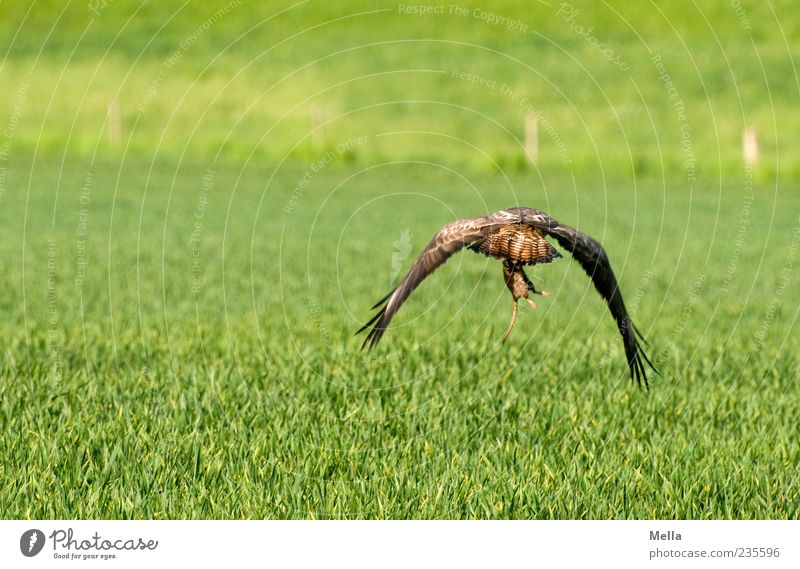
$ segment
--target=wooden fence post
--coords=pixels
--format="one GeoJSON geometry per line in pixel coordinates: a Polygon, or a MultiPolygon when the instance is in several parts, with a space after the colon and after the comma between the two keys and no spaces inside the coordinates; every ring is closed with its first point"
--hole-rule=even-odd
{"type": "Polygon", "coordinates": [[[758,162],[759,156],[759,150],[758,137],[755,128],[746,128],[743,132],[742,138],[743,152],[743,158],[746,166],[753,166],[758,162]]]}

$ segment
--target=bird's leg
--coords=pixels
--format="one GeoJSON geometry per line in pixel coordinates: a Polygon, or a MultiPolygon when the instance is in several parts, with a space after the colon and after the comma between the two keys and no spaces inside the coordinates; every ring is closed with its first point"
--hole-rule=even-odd
{"type": "Polygon", "coordinates": [[[534,284],[528,277],[523,270],[523,277],[528,287],[529,293],[537,294],[543,296],[548,296],[551,294],[547,291],[541,290],[541,291],[536,289],[534,284]]]}
{"type": "Polygon", "coordinates": [[[502,340],[503,344],[505,342],[511,331],[514,326],[517,314],[518,306],[518,300],[515,300],[512,314],[512,318],[509,326],[502,340]]]}
{"type": "Polygon", "coordinates": [[[543,296],[550,296],[550,292],[543,290],[538,290],[533,287],[531,287],[530,291],[531,293],[543,296]]]}
{"type": "Polygon", "coordinates": [[[530,299],[531,298],[526,298],[526,300],[530,305],[532,308],[533,309],[537,309],[538,307],[539,306],[530,299]]]}

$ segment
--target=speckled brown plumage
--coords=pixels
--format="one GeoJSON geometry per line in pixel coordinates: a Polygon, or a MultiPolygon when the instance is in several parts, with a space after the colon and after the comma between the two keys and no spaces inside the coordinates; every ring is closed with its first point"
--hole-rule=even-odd
{"type": "Polygon", "coordinates": [[[469,247],[473,251],[489,256],[509,261],[515,265],[530,265],[550,262],[561,255],[544,237],[543,233],[538,228],[520,224],[511,224],[502,226],[497,230],[469,247]]]}

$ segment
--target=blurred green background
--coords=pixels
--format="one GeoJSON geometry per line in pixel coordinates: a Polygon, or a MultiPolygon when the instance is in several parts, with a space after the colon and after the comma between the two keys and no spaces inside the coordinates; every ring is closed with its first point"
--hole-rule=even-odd
{"type": "Polygon", "coordinates": [[[0,33],[6,47],[1,70],[7,94],[0,103],[0,116],[8,116],[16,98],[11,94],[24,83],[30,85],[25,111],[29,117],[15,135],[15,147],[63,155],[142,156],[278,160],[303,160],[352,136],[400,131],[436,131],[477,144],[488,156],[452,141],[394,137],[379,139],[338,158],[366,163],[389,159],[439,159],[485,167],[524,167],[524,116],[532,110],[541,115],[541,167],[562,167],[566,155],[574,169],[650,175],[683,168],[682,127],[686,123],[698,169],[712,177],[741,168],[741,132],[746,127],[757,128],[764,156],[759,167],[772,175],[798,175],[798,76],[795,64],[800,33],[791,2],[607,3],[510,2],[437,4],[444,13],[414,14],[410,4],[391,2],[147,2],[95,0],[91,2],[5,2],[0,5],[0,33]],[[109,141],[106,120],[111,105],[121,118],[121,132],[109,141]],[[665,71],[675,83],[677,98],[671,98],[662,78],[665,71]],[[677,100],[683,100],[685,119],[678,118],[677,100]],[[454,70],[470,74],[470,80],[452,76],[454,70]]]}
{"type": "Polygon", "coordinates": [[[513,2],[430,4],[375,2],[93,2],[0,2],[0,226],[0,268],[5,280],[0,312],[0,515],[13,518],[509,517],[522,518],[797,518],[799,509],[798,378],[796,271],[800,240],[798,130],[800,17],[791,2],[513,2]],[[512,309],[498,263],[467,253],[454,258],[414,293],[375,352],[364,355],[352,334],[443,223],[515,205],[538,207],[604,242],[631,311],[661,371],[648,392],[631,386],[614,323],[582,270],[567,258],[532,271],[537,284],[553,293],[536,312],[523,311],[508,344],[499,343],[512,309]],[[747,165],[742,158],[744,129],[756,133],[759,157],[747,165]],[[534,115],[539,135],[525,132],[534,115]],[[525,153],[535,139],[535,161],[525,153]]]}

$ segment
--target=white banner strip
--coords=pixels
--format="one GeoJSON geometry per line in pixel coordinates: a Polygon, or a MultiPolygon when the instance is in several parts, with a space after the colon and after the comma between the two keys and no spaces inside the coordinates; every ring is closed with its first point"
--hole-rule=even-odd
{"type": "Polygon", "coordinates": [[[800,567],[800,521],[487,521],[13,521],[0,521],[0,567],[157,567],[204,566],[226,564],[230,567],[251,566],[399,567],[446,567],[561,566],[582,563],[588,566],[639,567],[767,567],[771,568],[800,567]]]}

